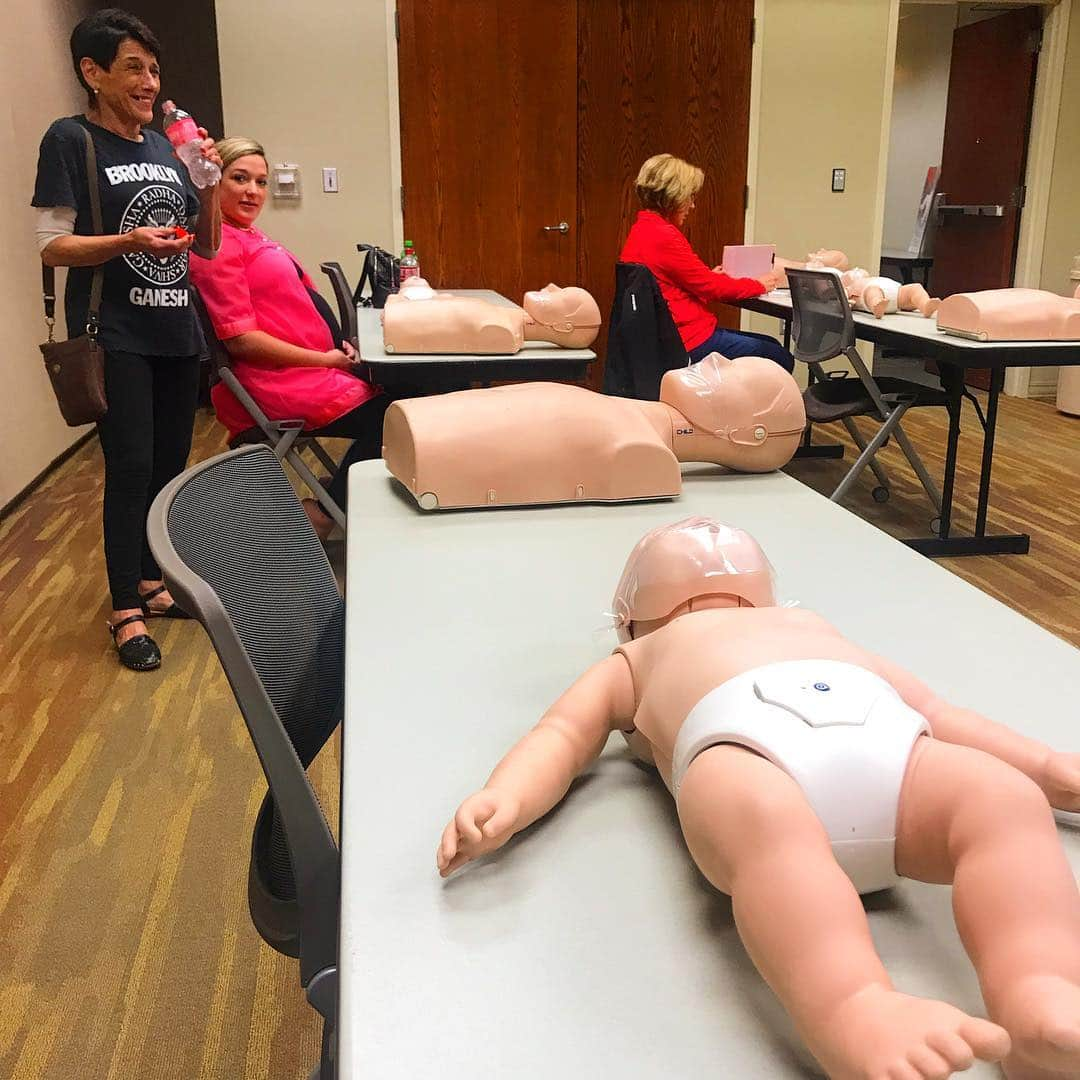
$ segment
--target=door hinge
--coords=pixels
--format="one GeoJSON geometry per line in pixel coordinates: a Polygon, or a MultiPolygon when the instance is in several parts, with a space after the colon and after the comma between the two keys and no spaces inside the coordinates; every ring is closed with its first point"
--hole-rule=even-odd
{"type": "Polygon", "coordinates": [[[744,191],[743,208],[745,212],[748,209],[749,203],[749,185],[744,185],[744,191]]]}
{"type": "Polygon", "coordinates": [[[404,212],[405,204],[405,196],[404,187],[400,185],[399,191],[400,207],[403,213],[404,212]]]}
{"type": "Polygon", "coordinates": [[[395,7],[394,16],[394,20],[395,40],[400,42],[400,11],[395,7]]]}
{"type": "Polygon", "coordinates": [[[750,42],[752,48],[756,42],[756,16],[751,18],[750,27],[750,42]]]}
{"type": "Polygon", "coordinates": [[[1028,49],[1031,54],[1038,55],[1041,51],[1043,36],[1041,28],[1029,31],[1028,42],[1028,49]]]}
{"type": "Polygon", "coordinates": [[[1017,186],[1014,190],[1012,198],[1013,205],[1016,209],[1020,209],[1024,207],[1026,203],[1026,185],[1022,184],[1017,186]]]}

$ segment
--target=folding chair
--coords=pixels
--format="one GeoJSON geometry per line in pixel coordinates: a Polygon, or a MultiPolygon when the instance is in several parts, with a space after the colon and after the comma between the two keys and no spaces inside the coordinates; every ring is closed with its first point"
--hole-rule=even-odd
{"type": "MultiPolygon", "coordinates": [[[[197,290],[192,286],[190,290],[193,306],[200,321],[210,355],[211,367],[217,381],[224,383],[237,399],[253,421],[253,426],[230,440],[230,448],[253,443],[266,443],[280,460],[286,460],[299,476],[323,509],[344,530],[346,526],[345,515],[301,456],[303,451],[310,450],[332,476],[339,466],[318,442],[319,430],[305,431],[303,419],[270,420],[232,370],[228,352],[216,335],[211,321],[197,290]]],[[[353,323],[355,329],[355,311],[353,323]]]]}
{"type": "Polygon", "coordinates": [[[807,364],[814,378],[803,394],[809,423],[842,421],[861,453],[830,497],[836,503],[845,496],[866,466],[870,467],[879,483],[873,490],[875,501],[884,502],[889,498],[889,479],[875,454],[893,436],[910,463],[937,512],[941,511],[941,493],[899,423],[909,408],[928,406],[950,407],[948,396],[943,392],[902,378],[873,377],[855,347],[854,318],[842,283],[837,275],[826,271],[787,270],[793,307],[792,350],[796,359],[807,364]],[[825,373],[820,364],[843,354],[858,376],[850,379],[847,372],[825,373]],[[852,418],[867,415],[882,424],[869,442],[861,435],[852,418]]]}
{"type": "Polygon", "coordinates": [[[248,902],[252,920],[261,937],[278,952],[299,959],[301,983],[311,1004],[324,1019],[322,1058],[312,1077],[333,1080],[337,1002],[337,948],[340,889],[340,852],[305,771],[342,719],[344,697],[344,605],[326,555],[297,500],[278,459],[267,446],[233,450],[198,464],[169,483],[152,503],[147,524],[148,541],[171,592],[206,631],[220,659],[266,777],[268,789],[255,823],[248,872],[248,902]]]}

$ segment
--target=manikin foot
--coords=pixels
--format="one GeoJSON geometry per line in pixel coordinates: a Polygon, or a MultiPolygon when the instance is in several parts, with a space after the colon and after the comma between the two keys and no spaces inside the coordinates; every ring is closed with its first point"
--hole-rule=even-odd
{"type": "Polygon", "coordinates": [[[1005,1073],[1009,1080],[1040,1080],[1080,1076],[1080,986],[1056,975],[1030,977],[1019,981],[1010,991],[1008,1002],[998,1011],[1012,1038],[1013,1049],[1005,1064],[1005,1073]]]}
{"type": "Polygon", "coordinates": [[[972,1017],[943,1002],[913,997],[873,984],[848,998],[824,1025],[806,1036],[809,1047],[832,1080],[941,1080],[968,1069],[975,1060],[1000,1061],[1010,1052],[1010,1038],[1004,1029],[988,1021],[972,1017]]]}
{"type": "Polygon", "coordinates": [[[1049,756],[1045,768],[1045,779],[1041,785],[1046,792],[1051,805],[1057,809],[1080,812],[1080,754],[1055,752],[1049,756]]]}

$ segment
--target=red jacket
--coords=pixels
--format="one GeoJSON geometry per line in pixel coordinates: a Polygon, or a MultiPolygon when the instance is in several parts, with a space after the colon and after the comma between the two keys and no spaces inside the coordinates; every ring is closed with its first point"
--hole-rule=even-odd
{"type": "Polygon", "coordinates": [[[696,255],[681,231],[655,211],[641,210],[633,224],[619,257],[620,261],[645,264],[655,276],[687,352],[707,340],[715,330],[718,319],[706,306],[711,302],[752,298],[765,292],[764,286],[756,278],[734,278],[713,271],[696,255]]]}

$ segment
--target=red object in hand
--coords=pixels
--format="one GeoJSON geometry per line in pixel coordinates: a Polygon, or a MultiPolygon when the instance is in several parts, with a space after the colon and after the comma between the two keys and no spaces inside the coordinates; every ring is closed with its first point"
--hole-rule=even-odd
{"type": "Polygon", "coordinates": [[[190,235],[186,229],[181,226],[174,226],[174,238],[179,239],[185,239],[190,235]]]}

